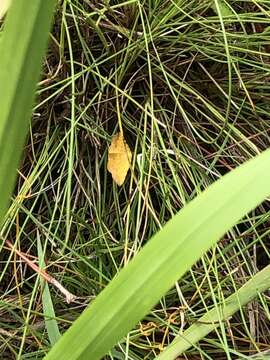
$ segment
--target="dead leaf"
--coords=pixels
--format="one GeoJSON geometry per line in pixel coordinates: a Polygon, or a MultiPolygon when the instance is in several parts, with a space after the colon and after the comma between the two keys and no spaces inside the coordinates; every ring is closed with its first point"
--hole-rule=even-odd
{"type": "Polygon", "coordinates": [[[119,186],[122,185],[126,177],[128,170],[129,170],[132,157],[132,153],[124,138],[123,134],[120,132],[113,136],[111,144],[109,148],[108,154],[108,158],[107,169],[111,173],[114,180],[119,186]]]}

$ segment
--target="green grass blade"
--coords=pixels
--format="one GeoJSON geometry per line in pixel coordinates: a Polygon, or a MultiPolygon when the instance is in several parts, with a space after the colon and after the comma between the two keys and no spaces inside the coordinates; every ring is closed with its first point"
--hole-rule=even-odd
{"type": "Polygon", "coordinates": [[[159,360],[167,360],[174,359],[206,336],[209,333],[216,328],[220,326],[220,321],[226,320],[243,306],[245,305],[258,295],[257,294],[266,290],[270,287],[270,265],[259,272],[244,285],[235,293],[228,297],[218,308],[214,308],[199,319],[197,323],[191,326],[180,336],[175,339],[172,344],[165,349],[157,358],[159,360]]]}
{"type": "Polygon", "coordinates": [[[45,50],[54,8],[55,0],[37,0],[33,1],[23,0],[17,0],[12,2],[7,17],[4,31],[1,39],[0,58],[0,167],[0,187],[1,191],[0,212],[0,224],[3,219],[14,184],[17,168],[26,136],[28,123],[30,118],[34,97],[36,85],[40,72],[41,60],[45,50]]]}
{"type": "Polygon", "coordinates": [[[215,183],[182,210],[167,223],[162,230],[153,237],[142,250],[111,282],[89,307],[74,323],[71,327],[57,343],[46,357],[47,360],[56,359],[100,359],[118,341],[157,303],[160,298],[202,255],[210,247],[243,216],[262,201],[270,192],[270,150],[267,151],[233,171],[215,183]]]}
{"type": "MultiPolygon", "coordinates": [[[[55,313],[52,301],[48,284],[42,277],[40,277],[40,281],[42,292],[42,300],[43,310],[45,321],[45,325],[48,335],[50,342],[52,346],[58,341],[61,336],[58,326],[57,322],[55,319],[55,313]]],[[[39,262],[39,266],[42,270],[45,266],[44,257],[44,253],[42,249],[42,245],[41,244],[39,236],[37,239],[38,254],[39,262]]]]}

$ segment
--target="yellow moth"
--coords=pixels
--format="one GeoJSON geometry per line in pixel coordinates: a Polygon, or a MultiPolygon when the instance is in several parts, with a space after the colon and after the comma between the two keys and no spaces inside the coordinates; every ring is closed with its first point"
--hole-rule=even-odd
{"type": "Polygon", "coordinates": [[[113,179],[119,186],[123,184],[129,169],[132,157],[132,153],[121,132],[119,132],[113,136],[111,144],[108,151],[108,160],[107,167],[108,171],[112,174],[113,179]]]}

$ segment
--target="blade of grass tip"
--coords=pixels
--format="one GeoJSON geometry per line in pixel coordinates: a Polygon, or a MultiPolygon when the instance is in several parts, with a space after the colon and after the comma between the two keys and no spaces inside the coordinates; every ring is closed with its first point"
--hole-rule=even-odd
{"type": "Polygon", "coordinates": [[[5,15],[11,3],[11,0],[1,0],[0,7],[0,19],[5,15]]]}
{"type": "Polygon", "coordinates": [[[262,201],[270,192],[270,174],[268,170],[270,165],[270,149],[249,161],[219,180],[186,206],[166,224],[162,230],[156,234],[130,262],[97,297],[93,302],[66,332],[52,349],[46,357],[47,360],[68,358],[71,360],[88,358],[92,360],[99,359],[103,356],[146,314],[181,276],[201,257],[203,253],[217,242],[219,238],[241,218],[262,201]]]}
{"type": "MultiPolygon", "coordinates": [[[[61,336],[58,326],[57,322],[55,319],[55,313],[53,303],[52,301],[48,284],[41,276],[40,278],[40,282],[42,294],[42,300],[43,310],[45,321],[45,325],[51,345],[53,346],[58,340],[61,336]]],[[[37,243],[39,263],[39,267],[44,270],[45,265],[44,258],[44,254],[40,240],[39,233],[37,235],[37,243]]]]}
{"type": "Polygon", "coordinates": [[[257,294],[266,290],[270,287],[270,265],[259,272],[237,291],[226,299],[218,308],[214,308],[201,317],[194,325],[192,325],[174,340],[156,359],[161,360],[167,360],[174,359],[202,339],[213,330],[220,326],[220,322],[226,320],[242,307],[248,303],[257,296],[257,294]]]}
{"type": "Polygon", "coordinates": [[[17,0],[12,2],[9,10],[7,16],[0,45],[0,130],[0,187],[1,191],[0,212],[0,226],[7,209],[10,196],[13,189],[16,176],[16,169],[18,165],[26,135],[34,99],[36,85],[39,77],[42,57],[45,51],[54,8],[55,0],[37,0],[33,1],[21,0],[17,0]]]}

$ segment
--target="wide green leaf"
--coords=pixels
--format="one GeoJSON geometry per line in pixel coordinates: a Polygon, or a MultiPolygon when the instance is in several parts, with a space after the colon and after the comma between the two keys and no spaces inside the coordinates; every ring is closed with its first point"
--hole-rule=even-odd
{"type": "Polygon", "coordinates": [[[0,187],[1,191],[0,210],[0,224],[8,207],[9,199],[13,189],[16,176],[16,172],[26,137],[34,99],[36,85],[40,74],[41,62],[45,51],[54,8],[55,0],[17,0],[12,2],[11,6],[9,10],[1,39],[0,50],[0,160],[0,187]]]}
{"type": "Polygon", "coordinates": [[[47,360],[58,359],[98,359],[103,356],[148,312],[169,289],[202,255],[208,249],[243,216],[261,202],[270,192],[270,149],[225,176],[214,184],[184,208],[165,225],[163,229],[154,236],[141,251],[111,282],[92,303],[86,311],[78,318],[57,343],[46,357],[47,360]]]}

